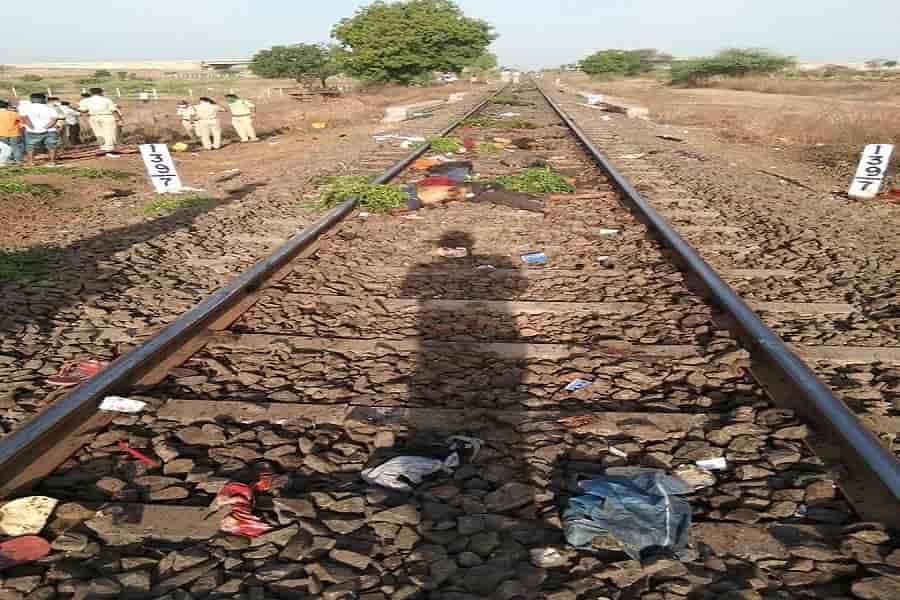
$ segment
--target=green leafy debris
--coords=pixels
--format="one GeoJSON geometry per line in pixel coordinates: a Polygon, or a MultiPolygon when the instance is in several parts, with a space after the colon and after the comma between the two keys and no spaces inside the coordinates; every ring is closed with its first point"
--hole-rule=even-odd
{"type": "Polygon", "coordinates": [[[520,117],[511,118],[505,119],[486,116],[469,118],[462,124],[466,127],[488,128],[497,129],[536,129],[537,125],[520,117]]]}
{"type": "Polygon", "coordinates": [[[55,197],[60,195],[61,191],[47,184],[33,183],[28,182],[18,179],[0,179],[0,197],[4,197],[22,194],[26,194],[43,198],[55,197]]]}
{"type": "Polygon", "coordinates": [[[0,249],[0,282],[11,281],[24,278],[40,276],[47,271],[47,263],[50,258],[57,254],[58,250],[43,248],[31,248],[27,249],[0,249]]]}
{"type": "Polygon", "coordinates": [[[442,154],[455,153],[463,147],[463,142],[461,139],[453,137],[434,137],[429,139],[430,149],[434,152],[442,154]]]}
{"type": "Polygon", "coordinates": [[[529,193],[572,193],[576,192],[576,187],[548,168],[529,168],[515,175],[499,176],[495,181],[506,189],[511,191],[529,193]]]}
{"type": "Polygon", "coordinates": [[[353,197],[358,198],[360,205],[375,212],[379,212],[404,207],[408,204],[409,196],[396,186],[370,184],[366,177],[360,176],[328,176],[315,179],[314,183],[319,186],[320,197],[313,207],[320,208],[328,208],[339,204],[353,197]]]}
{"type": "Polygon", "coordinates": [[[65,175],[75,177],[94,179],[103,179],[124,180],[130,178],[131,174],[123,171],[85,167],[58,168],[44,167],[8,167],[0,170],[0,178],[18,177],[30,175],[65,175]]]}

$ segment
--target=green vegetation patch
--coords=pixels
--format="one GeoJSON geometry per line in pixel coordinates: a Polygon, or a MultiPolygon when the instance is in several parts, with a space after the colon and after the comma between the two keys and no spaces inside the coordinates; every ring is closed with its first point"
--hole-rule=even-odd
{"type": "Polygon", "coordinates": [[[0,170],[0,178],[19,177],[29,175],[65,175],[75,177],[94,179],[103,179],[124,180],[130,178],[131,174],[123,171],[85,167],[56,168],[46,167],[9,167],[0,170]]]}
{"type": "Polygon", "coordinates": [[[487,128],[498,129],[537,129],[537,125],[519,117],[504,119],[485,116],[475,117],[469,119],[464,122],[465,127],[487,128]]]}
{"type": "Polygon", "coordinates": [[[146,215],[168,214],[182,209],[206,206],[219,201],[218,198],[197,195],[183,197],[168,195],[161,195],[142,207],[141,211],[146,215]]]}
{"type": "Polygon", "coordinates": [[[455,153],[463,147],[463,142],[461,139],[453,137],[433,137],[428,140],[431,151],[443,154],[450,153],[455,153]]]}
{"type": "Polygon", "coordinates": [[[27,182],[20,179],[0,179],[0,197],[4,197],[23,194],[26,194],[41,198],[53,197],[61,195],[61,191],[47,184],[33,183],[27,182]]]}
{"type": "Polygon", "coordinates": [[[489,101],[493,104],[511,106],[534,106],[534,103],[528,101],[520,100],[512,96],[502,95],[497,95],[489,101]]]}
{"type": "Polygon", "coordinates": [[[776,73],[796,64],[795,59],[777,54],[764,49],[746,49],[735,48],[722,51],[713,56],[673,62],[670,72],[672,84],[699,85],[710,78],[722,76],[739,77],[776,73]]]}
{"type": "Polygon", "coordinates": [[[529,168],[517,174],[498,177],[495,181],[506,189],[512,191],[528,193],[572,193],[576,192],[576,187],[554,172],[549,168],[529,168]]]}
{"type": "Polygon", "coordinates": [[[358,198],[360,205],[372,211],[377,212],[406,207],[410,197],[396,186],[370,184],[365,176],[329,176],[315,179],[314,183],[319,186],[320,198],[314,205],[317,208],[326,208],[334,206],[354,197],[358,198]]]}
{"type": "Polygon", "coordinates": [[[47,263],[51,257],[56,255],[59,251],[45,248],[32,248],[30,249],[0,249],[0,282],[4,282],[43,275],[47,270],[47,263]]]}
{"type": "Polygon", "coordinates": [[[484,153],[486,154],[498,152],[500,149],[496,144],[488,142],[480,142],[476,144],[474,150],[478,153],[484,153]]]}

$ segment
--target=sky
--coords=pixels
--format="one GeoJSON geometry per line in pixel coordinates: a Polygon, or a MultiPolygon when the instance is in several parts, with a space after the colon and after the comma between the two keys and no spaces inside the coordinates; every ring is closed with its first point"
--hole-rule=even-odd
{"type": "MultiPolygon", "coordinates": [[[[868,0],[865,4],[843,0],[556,0],[456,0],[467,14],[493,22],[499,37],[492,47],[503,65],[520,68],[552,67],[575,61],[599,49],[655,47],[683,58],[708,54],[725,47],[765,47],[811,62],[861,62],[873,58],[900,58],[900,3],[896,0],[868,0]]],[[[333,24],[369,2],[348,0],[139,0],[124,2],[98,0],[43,0],[38,10],[25,1],[4,4],[3,20],[21,25],[10,29],[0,50],[0,64],[43,62],[168,60],[247,57],[259,49],[282,43],[327,41],[333,24]]]]}

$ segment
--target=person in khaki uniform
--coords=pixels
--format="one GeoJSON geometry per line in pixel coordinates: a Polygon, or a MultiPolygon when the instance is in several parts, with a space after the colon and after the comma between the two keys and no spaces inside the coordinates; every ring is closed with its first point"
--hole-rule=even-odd
{"type": "Polygon", "coordinates": [[[252,120],[255,115],[255,104],[247,100],[238,98],[238,96],[233,94],[227,94],[226,99],[232,115],[232,122],[233,126],[240,138],[241,142],[253,142],[258,141],[253,125],[252,120]]]}
{"type": "Polygon", "coordinates": [[[177,114],[180,117],[183,128],[193,141],[196,137],[195,128],[193,123],[196,113],[195,109],[185,100],[183,100],[178,103],[177,114]]]}
{"type": "Polygon", "coordinates": [[[207,97],[201,97],[198,104],[192,107],[194,111],[195,127],[196,133],[200,138],[204,149],[209,150],[221,148],[221,141],[222,133],[218,115],[223,109],[211,99],[207,97]]]}
{"type": "Polygon", "coordinates": [[[82,99],[78,105],[79,112],[89,114],[89,123],[94,134],[101,142],[101,150],[106,151],[108,156],[116,156],[115,151],[118,134],[118,126],[122,123],[123,115],[117,105],[111,100],[105,97],[101,88],[92,88],[90,97],[82,99]]]}

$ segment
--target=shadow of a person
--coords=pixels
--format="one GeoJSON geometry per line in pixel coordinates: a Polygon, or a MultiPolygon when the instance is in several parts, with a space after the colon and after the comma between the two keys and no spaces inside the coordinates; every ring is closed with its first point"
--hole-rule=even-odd
{"type": "Polygon", "coordinates": [[[522,409],[526,367],[516,317],[508,302],[522,297],[528,280],[508,256],[477,253],[474,237],[463,231],[447,231],[437,243],[439,259],[420,262],[407,273],[400,294],[418,300],[416,328],[420,342],[409,387],[410,408],[406,428],[389,451],[395,456],[416,454],[424,446],[449,446],[454,435],[480,440],[477,452],[470,446],[463,453],[461,466],[414,488],[414,493],[403,501],[415,503],[422,517],[416,531],[420,538],[395,574],[399,580],[412,581],[419,590],[414,597],[430,597],[429,592],[458,594],[460,598],[487,597],[509,600],[536,597],[545,576],[529,562],[529,547],[546,540],[536,533],[535,522],[543,517],[535,496],[539,493],[523,454],[523,441],[518,431],[519,420],[507,414],[522,409]]]}

